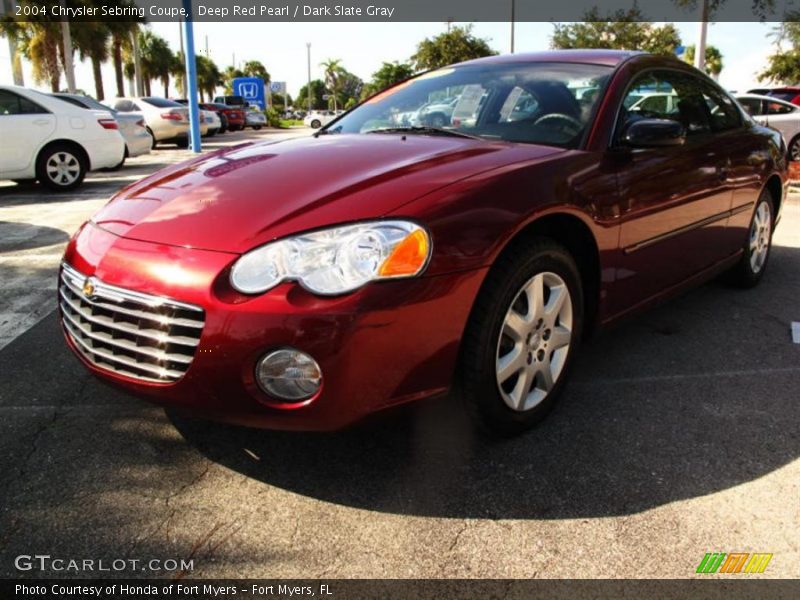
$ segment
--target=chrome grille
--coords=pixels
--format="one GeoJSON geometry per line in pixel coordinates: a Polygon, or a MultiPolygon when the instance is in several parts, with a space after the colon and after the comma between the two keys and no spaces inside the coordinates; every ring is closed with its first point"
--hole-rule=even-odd
{"type": "Polygon", "coordinates": [[[204,326],[204,311],[199,307],[162,297],[131,291],[104,283],[93,277],[89,278],[63,263],[59,288],[59,298],[63,325],[78,351],[90,362],[100,368],[145,381],[166,383],[176,381],[184,375],[192,361],[204,326]]]}

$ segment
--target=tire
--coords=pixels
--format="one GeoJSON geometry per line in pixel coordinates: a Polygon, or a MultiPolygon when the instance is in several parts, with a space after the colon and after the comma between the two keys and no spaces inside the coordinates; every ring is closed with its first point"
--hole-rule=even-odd
{"type": "Polygon", "coordinates": [[[262,129],[262,126],[258,125],[259,126],[253,126],[253,129],[256,131],[258,131],[262,129]]]}
{"type": "Polygon", "coordinates": [[[146,128],[152,139],[151,150],[155,150],[158,143],[154,134],[150,127],[149,129],[149,127],[146,128]]]}
{"type": "Polygon", "coordinates": [[[37,178],[41,184],[55,191],[67,191],[77,188],[82,182],[88,169],[87,161],[83,152],[76,145],[65,143],[55,143],[43,149],[37,158],[36,167],[37,178]]]}
{"type": "Polygon", "coordinates": [[[513,243],[491,269],[474,305],[464,336],[455,388],[468,413],[478,428],[493,435],[512,436],[524,432],[543,419],[552,408],[562,391],[581,337],[583,325],[583,294],[580,275],[575,261],[563,246],[547,238],[531,238],[513,243]],[[542,307],[531,309],[528,297],[542,297],[542,307]]]}
{"type": "Polygon", "coordinates": [[[800,161],[800,134],[790,141],[787,151],[787,159],[793,162],[800,161]]]}
{"type": "Polygon", "coordinates": [[[315,119],[310,124],[312,128],[317,129],[321,127],[321,123],[319,120],[315,119]]]}
{"type": "Polygon", "coordinates": [[[729,271],[727,278],[729,282],[738,287],[751,288],[757,285],[763,276],[768,264],[771,246],[775,214],[774,209],[774,203],[771,193],[765,189],[757,201],[743,249],[742,259],[729,271]]]}
{"type": "Polygon", "coordinates": [[[109,171],[116,171],[122,168],[126,160],[129,156],[129,151],[127,146],[126,144],[124,154],[122,159],[119,163],[114,166],[107,169],[109,171]]]}
{"type": "Polygon", "coordinates": [[[427,118],[428,124],[431,127],[440,128],[444,127],[449,123],[445,115],[440,113],[435,113],[427,118]]]}

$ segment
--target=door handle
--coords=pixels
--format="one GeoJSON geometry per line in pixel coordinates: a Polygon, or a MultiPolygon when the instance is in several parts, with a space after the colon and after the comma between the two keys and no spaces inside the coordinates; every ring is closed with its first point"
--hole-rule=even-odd
{"type": "Polygon", "coordinates": [[[41,126],[49,124],[49,120],[47,119],[37,119],[33,121],[33,124],[41,126]]]}

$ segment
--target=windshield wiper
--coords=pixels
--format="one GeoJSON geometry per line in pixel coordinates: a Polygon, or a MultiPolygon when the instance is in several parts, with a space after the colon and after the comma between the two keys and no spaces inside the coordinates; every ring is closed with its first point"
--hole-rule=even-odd
{"type": "Polygon", "coordinates": [[[441,135],[479,140],[484,140],[481,137],[465,133],[460,131],[442,128],[427,126],[400,126],[398,127],[391,127],[375,129],[365,132],[368,133],[405,133],[427,135],[441,135]]]}

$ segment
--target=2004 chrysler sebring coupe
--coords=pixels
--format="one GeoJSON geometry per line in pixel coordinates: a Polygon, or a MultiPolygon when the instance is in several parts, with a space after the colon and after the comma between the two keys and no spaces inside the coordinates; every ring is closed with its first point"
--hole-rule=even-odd
{"type": "Polygon", "coordinates": [[[779,133],[758,125],[713,81],[676,59],[616,51],[561,51],[485,58],[429,72],[388,89],[331,123],[312,137],[237,145],[166,169],[125,188],[77,232],[67,247],[59,282],[60,311],[67,342],[84,364],[100,377],[173,407],[240,424],[283,429],[336,429],[384,408],[455,391],[479,423],[496,432],[513,435],[541,419],[561,392],[581,337],[589,331],[724,271],[739,285],[752,286],[764,275],[785,189],[786,150],[779,133]]]}

